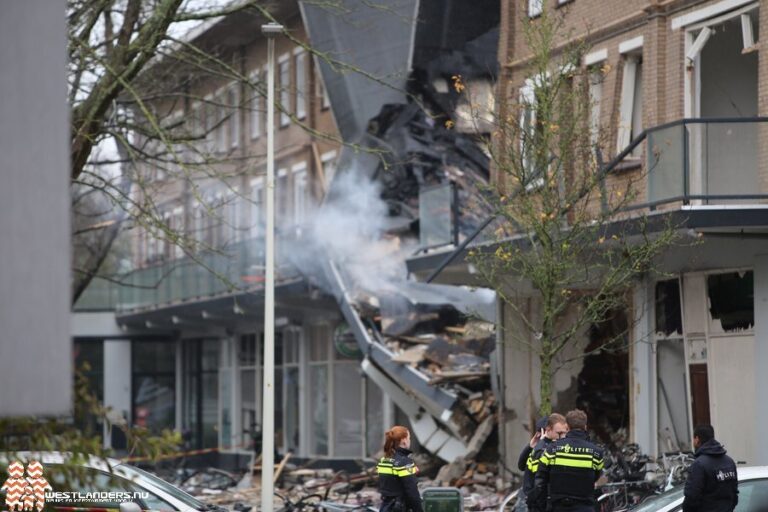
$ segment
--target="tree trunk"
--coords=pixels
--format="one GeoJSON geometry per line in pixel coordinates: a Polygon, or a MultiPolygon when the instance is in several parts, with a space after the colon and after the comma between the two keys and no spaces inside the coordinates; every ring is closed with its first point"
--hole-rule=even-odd
{"type": "Polygon", "coordinates": [[[540,354],[540,369],[541,373],[540,378],[540,389],[541,403],[539,409],[540,416],[547,416],[551,414],[552,410],[552,405],[551,401],[552,393],[552,381],[553,377],[552,370],[552,354],[547,350],[543,350],[540,354]]]}

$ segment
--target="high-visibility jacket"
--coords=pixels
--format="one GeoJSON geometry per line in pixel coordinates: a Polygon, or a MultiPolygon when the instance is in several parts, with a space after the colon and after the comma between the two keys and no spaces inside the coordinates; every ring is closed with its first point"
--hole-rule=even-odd
{"type": "Polygon", "coordinates": [[[531,498],[542,510],[546,506],[548,497],[553,508],[583,504],[593,504],[595,499],[595,490],[594,485],[604,467],[604,459],[603,450],[588,440],[587,432],[580,430],[571,430],[565,437],[548,445],[541,457],[534,479],[534,487],[531,498]]]}
{"type": "Polygon", "coordinates": [[[417,477],[419,470],[411,458],[411,451],[403,448],[397,448],[392,458],[385,457],[380,460],[377,466],[377,470],[379,478],[379,490],[382,497],[382,510],[396,510],[395,502],[399,499],[406,509],[412,512],[422,512],[421,498],[417,486],[417,477]]]}
{"type": "MultiPolygon", "coordinates": [[[[531,495],[534,485],[534,478],[539,466],[539,461],[547,446],[555,442],[545,436],[541,438],[533,449],[529,449],[529,453],[525,461],[525,468],[522,487],[530,511],[535,512],[539,509],[536,503],[531,500],[531,495]]],[[[520,458],[522,459],[522,453],[520,458]]]]}

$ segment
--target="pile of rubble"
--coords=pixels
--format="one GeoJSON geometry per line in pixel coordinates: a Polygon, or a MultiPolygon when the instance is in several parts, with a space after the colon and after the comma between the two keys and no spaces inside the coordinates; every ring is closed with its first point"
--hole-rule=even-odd
{"type": "MultiPolygon", "coordinates": [[[[313,469],[301,468],[285,472],[276,491],[276,506],[284,505],[283,501],[295,504],[305,502],[309,504],[325,501],[361,507],[367,506],[376,508],[380,507],[380,496],[376,487],[377,481],[375,466],[355,474],[349,474],[328,469],[313,469]]],[[[442,467],[434,479],[420,478],[418,486],[422,490],[431,487],[452,486],[460,489],[464,498],[464,510],[478,511],[496,509],[508,490],[508,483],[497,475],[497,467],[493,464],[463,461],[457,461],[442,467]]],[[[222,490],[202,489],[195,493],[198,498],[207,504],[221,506],[236,510],[243,509],[242,505],[251,506],[260,502],[260,488],[258,479],[250,475],[246,475],[237,486],[222,490]]]]}

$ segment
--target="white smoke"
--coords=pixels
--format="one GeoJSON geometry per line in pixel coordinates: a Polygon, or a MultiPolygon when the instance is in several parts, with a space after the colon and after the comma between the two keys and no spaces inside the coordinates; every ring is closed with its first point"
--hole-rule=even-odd
{"type": "Polygon", "coordinates": [[[309,219],[302,229],[300,254],[292,253],[291,258],[300,270],[312,272],[319,267],[317,259],[327,258],[334,262],[355,286],[373,294],[379,292],[395,290],[397,285],[406,279],[406,249],[399,238],[387,235],[388,215],[388,206],[380,197],[381,190],[378,182],[351,169],[336,176],[333,185],[333,194],[328,200],[309,215],[309,219]]]}

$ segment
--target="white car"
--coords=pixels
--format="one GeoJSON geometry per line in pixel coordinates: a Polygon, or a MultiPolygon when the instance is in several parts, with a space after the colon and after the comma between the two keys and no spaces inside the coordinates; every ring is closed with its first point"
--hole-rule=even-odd
{"type": "MultiPolygon", "coordinates": [[[[739,502],[734,512],[768,512],[768,466],[757,466],[753,467],[738,467],[739,493],[739,502]]],[[[631,510],[631,512],[681,512],[683,500],[683,485],[669,491],[649,499],[631,510]]]]}
{"type": "MultiPolygon", "coordinates": [[[[142,510],[169,512],[204,512],[208,511],[227,512],[224,508],[205,504],[190,495],[150,473],[115,459],[105,459],[92,456],[77,460],[77,464],[64,464],[70,456],[59,452],[19,452],[11,455],[0,453],[0,484],[7,488],[12,487],[12,472],[17,474],[21,465],[25,472],[22,478],[37,477],[30,469],[29,462],[36,461],[42,463],[42,478],[51,486],[45,496],[45,510],[60,512],[103,512],[121,509],[135,511],[137,507],[124,505],[135,503],[142,510]],[[20,463],[11,468],[14,462],[20,463]]],[[[0,502],[9,498],[6,491],[0,502]]]]}

